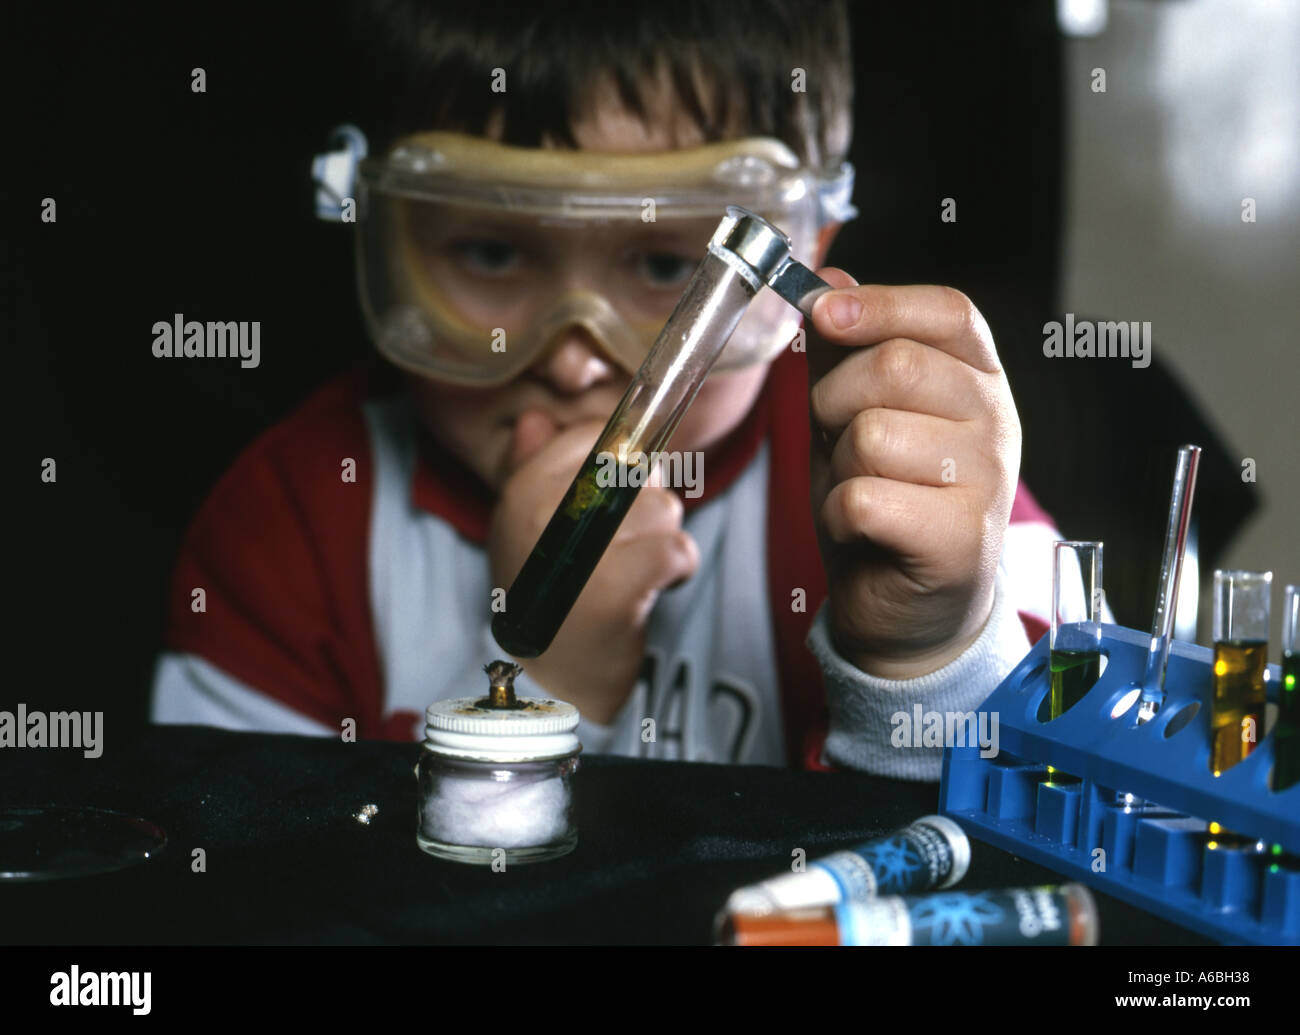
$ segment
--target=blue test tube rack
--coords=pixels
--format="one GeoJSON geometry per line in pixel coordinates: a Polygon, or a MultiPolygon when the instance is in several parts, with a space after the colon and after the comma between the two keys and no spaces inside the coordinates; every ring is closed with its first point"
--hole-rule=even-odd
{"type": "MultiPolygon", "coordinates": [[[[1101,650],[1107,661],[1099,681],[1064,715],[1045,723],[1038,718],[1050,691],[1049,638],[1044,636],[979,709],[998,718],[998,755],[984,759],[978,743],[945,748],[939,806],[971,835],[1213,939],[1230,944],[1300,944],[1300,783],[1279,792],[1269,789],[1274,753],[1273,737],[1263,735],[1249,756],[1217,777],[1209,771],[1213,651],[1175,640],[1170,651],[1163,706],[1151,722],[1138,726],[1137,688],[1145,670],[1151,635],[1116,625],[1101,625],[1101,650]],[[1264,849],[1227,847],[1206,834],[1208,820],[1262,844],[1264,849]],[[1116,804],[1116,792],[1127,792],[1144,803],[1134,808],[1116,804]],[[1080,780],[1054,783],[1046,770],[1049,765],[1080,780]],[[1130,695],[1133,704],[1117,718],[1112,713],[1130,695]]],[[[1275,664],[1268,669],[1268,701],[1278,703],[1280,671],[1275,664]]]]}

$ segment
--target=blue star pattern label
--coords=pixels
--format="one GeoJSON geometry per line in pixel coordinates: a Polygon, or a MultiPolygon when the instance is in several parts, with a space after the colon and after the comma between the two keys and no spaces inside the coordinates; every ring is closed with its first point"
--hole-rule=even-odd
{"type": "Polygon", "coordinates": [[[1065,887],[1037,887],[971,892],[949,891],[925,896],[880,898],[869,902],[842,902],[835,907],[842,945],[1071,945],[1069,894],[1065,887]]]}

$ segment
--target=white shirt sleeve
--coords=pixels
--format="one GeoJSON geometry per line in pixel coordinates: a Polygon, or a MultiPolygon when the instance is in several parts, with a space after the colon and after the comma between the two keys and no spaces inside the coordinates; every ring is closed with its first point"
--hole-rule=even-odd
{"type": "MultiPolygon", "coordinates": [[[[921,746],[922,737],[916,721],[918,704],[923,716],[928,713],[964,715],[975,711],[1030,649],[1027,635],[1005,585],[1005,573],[1000,566],[996,581],[992,613],[978,638],[963,654],[943,668],[914,680],[888,680],[866,674],[839,655],[830,640],[826,604],[817,612],[807,642],[823,669],[830,723],[823,755],[827,763],[889,777],[922,781],[938,781],[941,770],[943,746],[921,746]]],[[[988,726],[978,724],[974,729],[996,729],[990,716],[988,726]]]]}
{"type": "Polygon", "coordinates": [[[341,736],[341,729],[324,725],[282,704],[243,683],[197,655],[173,652],[161,654],[156,667],[151,707],[151,721],[161,724],[207,725],[232,730],[287,733],[318,736],[341,736]]]}

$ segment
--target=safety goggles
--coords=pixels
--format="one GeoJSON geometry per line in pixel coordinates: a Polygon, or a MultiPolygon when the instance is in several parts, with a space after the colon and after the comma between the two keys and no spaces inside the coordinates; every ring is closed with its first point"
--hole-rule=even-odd
{"type": "MultiPolygon", "coordinates": [[[[508,382],[534,363],[556,342],[579,328],[612,360],[631,373],[639,367],[678,301],[729,204],[740,205],[770,219],[792,239],[794,257],[809,262],[824,224],[851,220],[852,167],[846,164],[829,176],[810,172],[779,140],[754,138],[648,154],[520,148],[460,134],[433,132],[403,138],[383,160],[360,160],[365,142],[348,144],[354,160],[360,296],[367,328],[380,351],[400,367],[437,379],[483,387],[508,382]]],[[[734,369],[771,359],[797,332],[799,315],[769,291],[754,302],[730,339],[714,370],[734,369]]],[[[318,213],[328,216],[347,195],[337,155],[317,159],[317,183],[326,191],[327,161],[335,160],[334,188],[318,197],[318,213]]]]}

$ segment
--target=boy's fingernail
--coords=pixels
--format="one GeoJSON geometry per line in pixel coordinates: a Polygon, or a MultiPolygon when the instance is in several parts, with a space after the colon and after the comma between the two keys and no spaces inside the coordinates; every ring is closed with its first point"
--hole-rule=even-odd
{"type": "Polygon", "coordinates": [[[840,329],[851,327],[859,320],[863,309],[863,303],[850,294],[831,294],[826,304],[827,313],[833,326],[840,329]]]}

